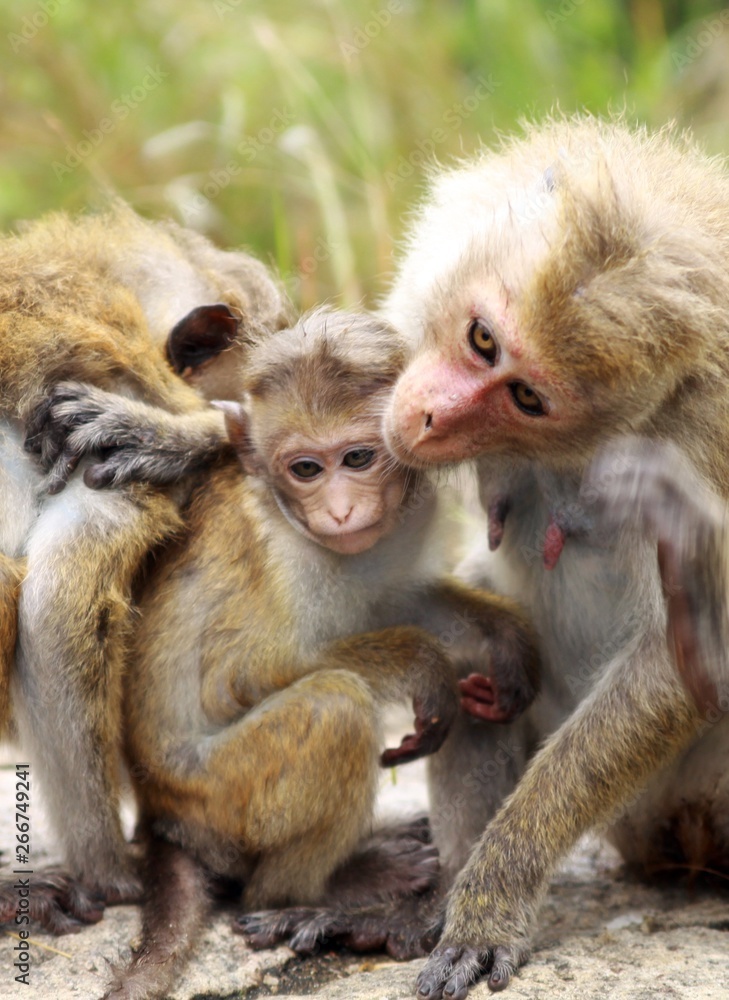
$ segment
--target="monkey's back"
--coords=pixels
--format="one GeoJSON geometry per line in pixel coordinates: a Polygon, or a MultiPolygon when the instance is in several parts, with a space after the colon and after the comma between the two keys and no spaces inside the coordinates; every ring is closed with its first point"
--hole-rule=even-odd
{"type": "Polygon", "coordinates": [[[29,401],[58,381],[69,379],[90,382],[102,388],[133,387],[156,397],[155,378],[168,385],[173,375],[153,343],[141,308],[133,292],[124,286],[110,273],[110,251],[99,239],[89,239],[91,233],[62,216],[35,227],[24,235],[4,237],[0,242],[0,405],[9,415],[18,415],[29,401]]]}
{"type": "Polygon", "coordinates": [[[21,233],[0,238],[0,405],[11,414],[39,392],[65,378],[90,382],[102,388],[121,386],[152,401],[162,402],[157,383],[161,379],[166,397],[176,384],[163,356],[167,336],[178,321],[196,306],[225,301],[248,326],[278,329],[290,319],[288,302],[265,267],[246,253],[219,250],[202,237],[168,222],[155,223],[142,219],[123,204],[106,213],[73,218],[58,213],[25,227],[21,233]]]}

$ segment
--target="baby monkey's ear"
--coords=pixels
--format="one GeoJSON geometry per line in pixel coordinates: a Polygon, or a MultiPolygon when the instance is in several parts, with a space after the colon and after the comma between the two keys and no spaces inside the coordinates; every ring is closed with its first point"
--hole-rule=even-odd
{"type": "Polygon", "coordinates": [[[167,357],[174,371],[181,375],[194,369],[232,346],[236,340],[241,322],[239,317],[224,303],[196,307],[176,324],[168,336],[166,348],[167,357]]]}
{"type": "Polygon", "coordinates": [[[227,400],[214,400],[210,404],[223,412],[227,436],[238,456],[242,466],[247,475],[253,476],[262,474],[265,469],[264,465],[257,453],[251,437],[250,428],[250,420],[247,412],[241,403],[227,400]]]}

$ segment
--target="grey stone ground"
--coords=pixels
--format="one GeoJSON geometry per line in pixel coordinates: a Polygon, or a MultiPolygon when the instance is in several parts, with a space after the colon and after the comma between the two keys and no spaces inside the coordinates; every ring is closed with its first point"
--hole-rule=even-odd
{"type": "MultiPolygon", "coordinates": [[[[539,921],[534,956],[504,995],[515,1000],[581,1000],[671,998],[726,1000],[729,996],[729,891],[693,891],[685,885],[663,888],[645,886],[626,878],[613,851],[595,839],[584,839],[556,877],[539,921]]],[[[229,917],[218,915],[203,936],[185,974],[171,996],[176,1000],[212,1000],[273,995],[294,998],[307,994],[335,1000],[404,1000],[412,996],[412,984],[422,962],[396,964],[381,956],[325,956],[310,962],[288,964],[292,954],[285,948],[254,954],[228,929],[229,917]]],[[[139,911],[132,907],[109,908],[102,922],[77,934],[54,938],[38,932],[32,937],[30,988],[14,982],[14,937],[0,931],[0,1000],[36,997],[49,1000],[97,1000],[102,994],[109,962],[125,957],[139,930],[139,911]]],[[[425,808],[424,770],[421,762],[399,769],[396,784],[384,773],[381,797],[382,815],[414,813],[425,808]]],[[[6,749],[0,769],[0,847],[6,862],[14,839],[11,812],[15,751],[6,749]]],[[[33,791],[33,860],[36,864],[53,855],[53,843],[42,817],[38,790],[33,791]]],[[[484,985],[471,992],[474,1000],[492,996],[484,985]]]]}

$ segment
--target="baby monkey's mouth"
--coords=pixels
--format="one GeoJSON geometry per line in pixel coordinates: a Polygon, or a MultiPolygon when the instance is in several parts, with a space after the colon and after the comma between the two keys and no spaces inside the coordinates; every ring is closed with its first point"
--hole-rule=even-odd
{"type": "Polygon", "coordinates": [[[367,525],[351,530],[340,530],[333,533],[317,533],[317,539],[320,544],[340,554],[349,555],[354,555],[365,551],[372,547],[386,532],[385,520],[381,518],[367,525]]]}

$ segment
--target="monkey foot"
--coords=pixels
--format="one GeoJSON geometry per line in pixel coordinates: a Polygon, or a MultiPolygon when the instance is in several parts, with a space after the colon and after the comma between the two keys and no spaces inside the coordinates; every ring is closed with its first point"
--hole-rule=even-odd
{"type": "Polygon", "coordinates": [[[520,963],[509,948],[501,947],[485,951],[444,944],[434,950],[416,982],[416,995],[419,1000],[439,1000],[444,996],[451,1000],[464,1000],[469,990],[484,974],[488,975],[487,984],[492,991],[500,991],[507,987],[513,974],[520,963]]]}
{"type": "Polygon", "coordinates": [[[357,853],[341,865],[330,878],[325,894],[330,906],[304,906],[242,914],[234,921],[233,930],[245,937],[252,948],[262,949],[285,943],[300,955],[311,955],[321,947],[345,947],[355,951],[384,951],[396,959],[422,957],[432,948],[439,937],[442,905],[439,887],[439,867],[437,849],[429,844],[430,831],[427,819],[423,817],[375,832],[357,853]]]}
{"type": "Polygon", "coordinates": [[[436,887],[440,874],[438,849],[430,843],[430,829],[426,816],[414,820],[378,830],[348,859],[329,877],[325,895],[329,903],[340,910],[364,907],[422,894],[436,887]]]}
{"type": "MultiPolygon", "coordinates": [[[[101,895],[93,893],[62,870],[48,869],[28,877],[28,894],[25,898],[28,903],[27,915],[52,934],[59,935],[78,932],[84,924],[92,924],[101,920],[104,912],[104,900],[101,895]]],[[[18,910],[19,890],[15,881],[3,880],[0,884],[0,924],[14,922],[18,910]]],[[[22,883],[24,877],[18,876],[22,883]]]]}
{"type": "Polygon", "coordinates": [[[499,723],[508,723],[518,716],[523,709],[519,706],[503,707],[499,699],[498,693],[493,679],[481,674],[473,673],[457,682],[461,695],[461,708],[470,715],[480,720],[499,723]]]}
{"type": "Polygon", "coordinates": [[[257,950],[285,943],[298,954],[306,956],[316,953],[322,947],[338,947],[360,952],[383,951],[397,960],[408,960],[426,955],[437,938],[437,931],[424,925],[423,919],[418,919],[417,904],[412,912],[405,912],[403,905],[383,904],[358,911],[320,907],[303,907],[254,913],[241,915],[234,923],[233,930],[244,936],[251,947],[257,950]]]}

